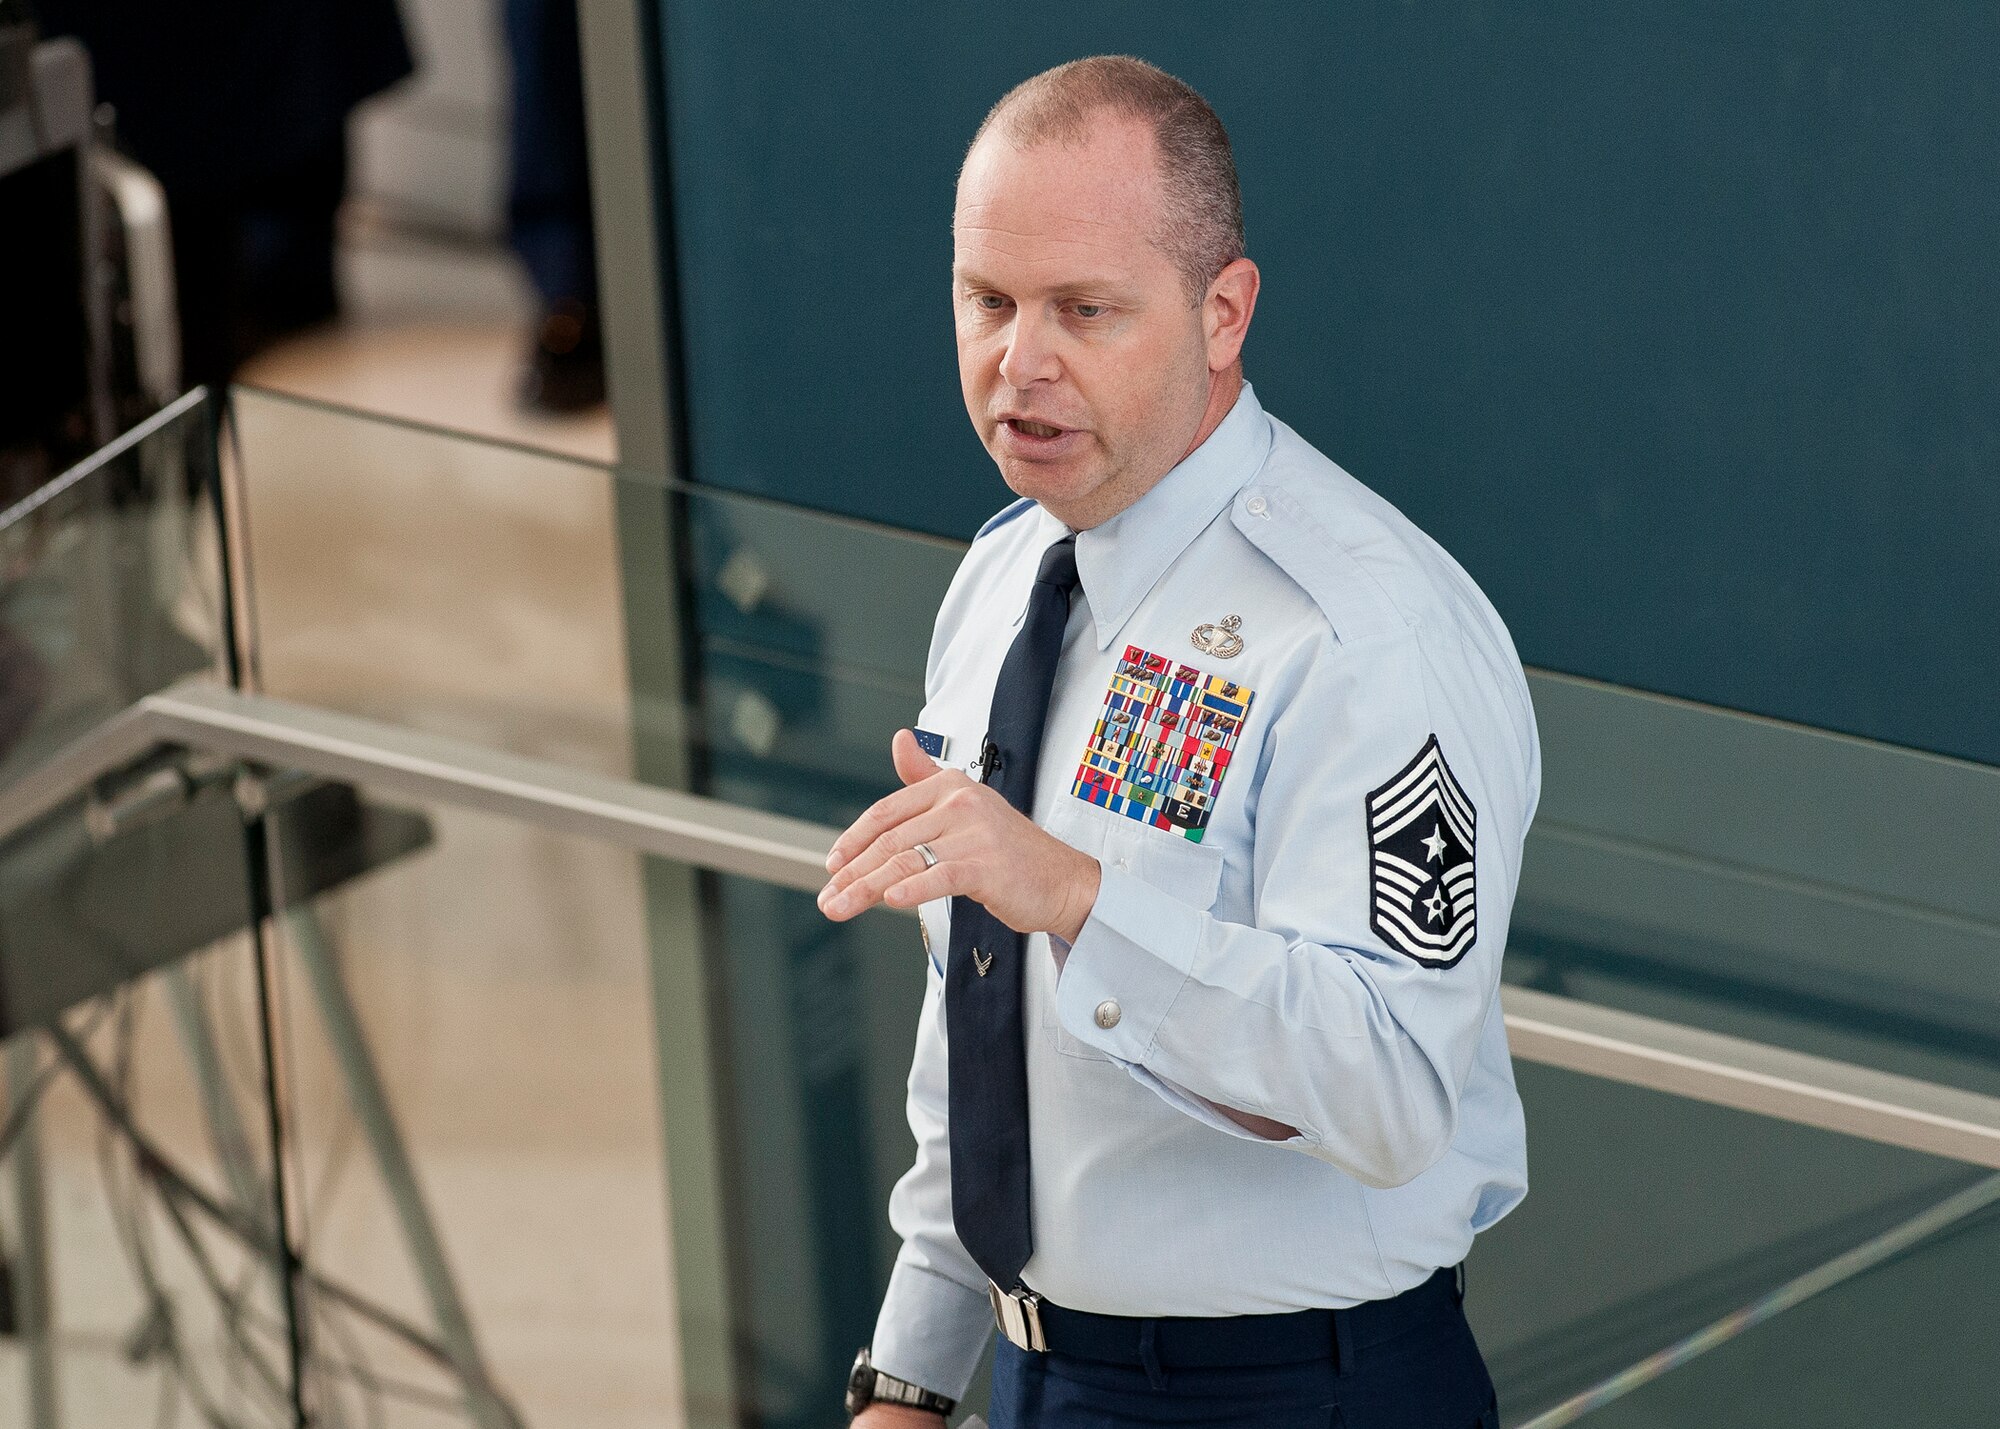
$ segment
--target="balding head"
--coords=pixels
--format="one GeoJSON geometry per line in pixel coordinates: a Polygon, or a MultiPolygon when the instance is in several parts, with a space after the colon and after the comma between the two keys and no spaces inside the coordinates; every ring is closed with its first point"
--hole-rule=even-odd
{"type": "Polygon", "coordinates": [[[1039,76],[998,105],[969,152],[959,178],[953,221],[953,287],[961,384],[969,415],[1009,484],[1078,531],[1100,523],[1137,500],[1211,433],[1233,406],[1241,388],[1240,354],[1260,285],[1254,263],[1242,256],[1228,146],[1213,115],[1183,84],[1133,60],[1086,60],[1039,76]],[[1192,163],[1174,158],[1192,150],[1204,157],[1192,163]]]}
{"type": "Polygon", "coordinates": [[[1096,56],[1059,65],[1021,83],[994,105],[974,137],[972,148],[991,135],[1024,150],[1050,144],[1073,147],[1088,143],[1105,119],[1140,121],[1153,135],[1161,208],[1151,238],[1180,273],[1191,304],[1200,303],[1210,283],[1231,262],[1245,254],[1240,192],[1227,132],[1207,102],[1186,83],[1144,61],[1126,56],[1096,56]]]}

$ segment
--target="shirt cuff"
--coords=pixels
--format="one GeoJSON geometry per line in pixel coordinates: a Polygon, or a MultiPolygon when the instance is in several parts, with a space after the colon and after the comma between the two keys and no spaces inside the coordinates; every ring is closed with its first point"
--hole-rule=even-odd
{"type": "Polygon", "coordinates": [[[871,1344],[871,1359],[877,1370],[955,1400],[964,1398],[995,1322],[988,1295],[901,1259],[894,1267],[871,1344]]]}
{"type": "Polygon", "coordinates": [[[1143,1064],[1163,1022],[1189,976],[1202,933],[1203,913],[1128,872],[1107,866],[1102,870],[1098,894],[1091,913],[1062,966],[1056,996],[1058,1020],[1072,1037],[1124,1064],[1143,1064]]]}

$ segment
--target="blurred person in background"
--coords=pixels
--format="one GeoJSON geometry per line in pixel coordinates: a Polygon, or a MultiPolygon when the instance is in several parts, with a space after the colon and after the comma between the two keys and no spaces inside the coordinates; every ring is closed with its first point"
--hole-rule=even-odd
{"type": "Polygon", "coordinates": [[[197,7],[144,5],[125,0],[31,0],[46,36],[75,35],[92,54],[97,96],[114,107],[120,144],[157,177],[168,195],[180,313],[183,385],[226,382],[241,363],[282,337],[337,317],[341,307],[334,266],[336,218],[348,184],[347,120],[354,107],[413,73],[413,62],[395,0],[210,0],[197,7]]]}
{"type": "Polygon", "coordinates": [[[538,295],[540,309],[529,344],[519,397],[527,408],[556,413],[576,412],[599,404],[605,396],[577,7],[574,0],[506,0],[504,22],[512,75],[511,175],[508,202],[509,238],[538,295]]]}

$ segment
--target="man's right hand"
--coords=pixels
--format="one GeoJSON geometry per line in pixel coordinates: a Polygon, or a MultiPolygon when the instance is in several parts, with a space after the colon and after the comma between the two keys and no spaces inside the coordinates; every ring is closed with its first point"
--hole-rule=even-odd
{"type": "Polygon", "coordinates": [[[866,1407],[852,1422],[852,1429],[945,1429],[947,1419],[941,1414],[908,1406],[885,1403],[875,1403],[866,1407]]]}

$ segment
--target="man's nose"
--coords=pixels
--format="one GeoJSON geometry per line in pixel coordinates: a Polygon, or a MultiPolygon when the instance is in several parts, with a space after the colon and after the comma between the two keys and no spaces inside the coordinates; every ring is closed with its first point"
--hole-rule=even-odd
{"type": "Polygon", "coordinates": [[[1000,376],[1018,390],[1040,380],[1051,380],[1060,374],[1060,363],[1047,320],[1036,313],[1017,312],[1000,366],[1000,376]]]}

